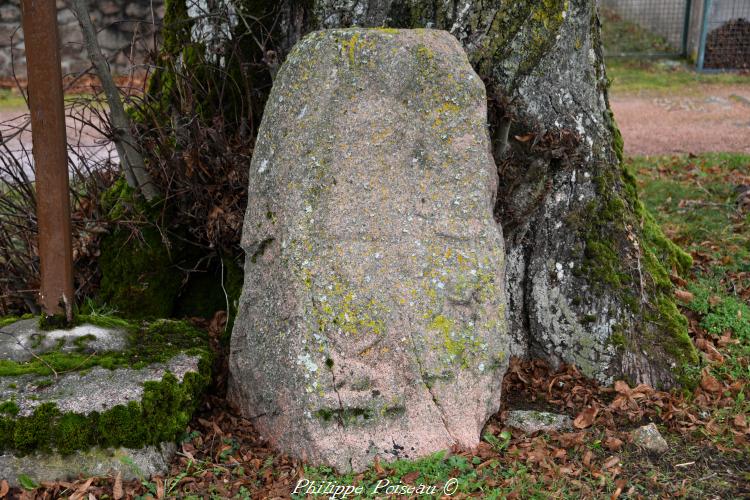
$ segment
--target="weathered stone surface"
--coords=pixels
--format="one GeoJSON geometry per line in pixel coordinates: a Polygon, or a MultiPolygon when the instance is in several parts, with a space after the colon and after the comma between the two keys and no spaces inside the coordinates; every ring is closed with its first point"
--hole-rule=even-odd
{"type": "Polygon", "coordinates": [[[43,331],[38,326],[38,319],[34,318],[16,322],[0,329],[0,359],[10,360],[18,362],[29,361],[36,355],[54,350],[58,350],[62,352],[73,352],[83,348],[92,352],[112,351],[126,349],[127,339],[127,332],[121,329],[104,328],[93,325],[81,325],[69,330],[63,330],[43,331]]]}
{"type": "Polygon", "coordinates": [[[176,452],[177,446],[169,441],[157,446],[148,446],[140,449],[118,448],[95,448],[85,451],[77,451],[70,455],[51,454],[38,452],[25,456],[16,456],[12,454],[0,454],[0,478],[7,480],[11,487],[20,487],[19,476],[24,475],[38,483],[42,481],[50,481],[54,479],[65,480],[75,479],[81,474],[85,477],[122,474],[122,480],[145,478],[155,475],[165,475],[169,470],[169,464],[176,452]]]}
{"type": "Polygon", "coordinates": [[[691,259],[668,240],[639,201],[635,182],[622,166],[622,139],[610,111],[596,0],[430,1],[420,0],[278,0],[279,18],[273,17],[283,55],[306,32],[322,28],[340,28],[349,26],[410,28],[431,27],[448,30],[463,44],[473,65],[488,86],[492,140],[500,177],[496,216],[503,226],[507,255],[506,271],[510,332],[516,339],[517,355],[543,358],[556,366],[563,362],[577,365],[583,373],[606,384],[622,378],[659,387],[668,387],[690,379],[684,368],[699,361],[687,332],[687,322],[675,306],[670,273],[687,271],[691,259]]]}
{"type": "Polygon", "coordinates": [[[519,410],[508,411],[507,417],[504,422],[506,426],[517,429],[527,434],[532,434],[540,431],[545,432],[557,432],[565,430],[572,429],[572,421],[569,416],[547,412],[519,410]]]}
{"type": "Polygon", "coordinates": [[[123,321],[109,320],[108,324],[120,324],[123,328],[104,328],[93,325],[83,325],[67,330],[44,331],[38,328],[36,319],[17,321],[0,329],[0,477],[15,485],[19,475],[24,474],[38,481],[66,480],[81,474],[103,474],[121,471],[124,477],[134,477],[167,472],[167,465],[176,448],[171,442],[183,432],[210,378],[211,356],[206,335],[182,322],[163,320],[136,326],[123,321]]]}
{"type": "Polygon", "coordinates": [[[32,374],[16,376],[0,377],[0,402],[14,401],[18,408],[17,417],[31,416],[37,408],[46,403],[54,403],[62,413],[75,413],[81,415],[87,415],[93,412],[104,412],[119,405],[126,406],[131,402],[140,402],[144,392],[144,383],[151,381],[161,381],[168,371],[181,383],[187,373],[199,373],[200,357],[181,354],[164,363],[155,363],[141,369],[131,369],[121,368],[113,370],[97,367],[87,371],[62,374],[57,378],[32,374]]]}
{"type": "Polygon", "coordinates": [[[445,31],[351,30],[317,31],[297,44],[279,73],[264,116],[251,167],[249,199],[242,242],[247,253],[244,289],[232,337],[230,363],[230,398],[284,451],[341,469],[362,469],[377,456],[385,460],[423,455],[455,445],[476,446],[485,421],[499,407],[501,383],[510,350],[503,279],[504,251],[501,232],[492,215],[497,178],[487,135],[485,90],[458,42],[445,31]]]}
{"type": "Polygon", "coordinates": [[[632,432],[632,436],[633,444],[647,451],[657,454],[663,454],[669,450],[668,444],[659,431],[654,423],[650,423],[650,424],[640,427],[632,432]]]}

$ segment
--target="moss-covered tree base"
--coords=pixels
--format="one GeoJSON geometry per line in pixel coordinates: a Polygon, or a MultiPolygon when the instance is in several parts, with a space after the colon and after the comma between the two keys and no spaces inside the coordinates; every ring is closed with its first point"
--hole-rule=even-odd
{"type": "MultiPolygon", "coordinates": [[[[27,460],[19,458],[34,453],[52,464],[61,456],[75,455],[75,459],[87,464],[87,450],[97,447],[91,458],[121,447],[136,450],[175,441],[184,431],[210,380],[212,357],[205,334],[182,322],[161,320],[141,327],[119,320],[89,317],[104,326],[80,326],[70,331],[58,330],[29,332],[28,319],[23,329],[14,328],[14,324],[4,326],[5,337],[14,336],[23,350],[34,354],[29,356],[12,356],[9,349],[0,358],[0,470],[21,473],[27,460]],[[87,329],[84,336],[78,329],[87,329]]],[[[161,447],[133,453],[145,453],[149,463],[159,457],[161,447]]],[[[40,480],[53,480],[61,477],[41,477],[40,480]]]]}

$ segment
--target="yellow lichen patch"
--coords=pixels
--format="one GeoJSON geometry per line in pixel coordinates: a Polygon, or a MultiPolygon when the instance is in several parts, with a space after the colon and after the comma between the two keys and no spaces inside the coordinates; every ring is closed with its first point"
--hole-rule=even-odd
{"type": "Polygon", "coordinates": [[[359,33],[355,33],[349,40],[342,42],[342,46],[344,50],[348,55],[349,61],[352,66],[355,64],[357,43],[359,39],[359,33]]]}

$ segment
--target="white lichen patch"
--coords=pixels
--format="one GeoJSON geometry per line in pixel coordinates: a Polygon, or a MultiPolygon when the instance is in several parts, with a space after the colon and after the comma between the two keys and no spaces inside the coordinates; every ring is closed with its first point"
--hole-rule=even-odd
{"type": "Polygon", "coordinates": [[[128,332],[122,329],[106,328],[88,324],[80,325],[68,330],[58,330],[46,331],[39,328],[37,319],[33,318],[14,323],[3,327],[0,336],[0,360],[8,360],[18,362],[30,361],[35,355],[56,350],[62,352],[73,352],[79,350],[102,352],[124,350],[127,346],[128,332]]]}

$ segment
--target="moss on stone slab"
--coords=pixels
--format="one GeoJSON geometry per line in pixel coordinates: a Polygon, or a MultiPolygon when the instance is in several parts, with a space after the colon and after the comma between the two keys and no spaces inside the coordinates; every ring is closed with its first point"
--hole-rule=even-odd
{"type": "Polygon", "coordinates": [[[31,416],[16,418],[0,415],[0,451],[24,454],[37,450],[47,452],[56,451],[64,455],[94,446],[138,448],[175,440],[185,429],[200,400],[200,396],[210,381],[210,361],[206,358],[201,358],[200,373],[188,372],[181,383],[170,373],[166,373],[162,381],[145,382],[143,396],[140,402],[131,402],[127,405],[119,405],[104,412],[93,412],[86,415],[74,413],[62,413],[54,403],[44,403],[37,408],[31,416]]]}
{"type": "Polygon", "coordinates": [[[182,283],[182,273],[176,271],[174,256],[181,253],[182,248],[174,248],[173,243],[152,222],[159,219],[164,208],[162,200],[149,205],[138,198],[134,190],[128,186],[124,179],[120,178],[101,196],[101,207],[107,219],[115,223],[125,218],[139,220],[143,223],[135,230],[117,225],[114,230],[101,241],[100,248],[101,254],[98,261],[102,276],[96,300],[116,309],[120,315],[135,319],[170,317],[182,283]]]}
{"type": "Polygon", "coordinates": [[[71,353],[47,352],[25,363],[0,360],[0,377],[29,375],[54,376],[52,369],[59,373],[73,371],[83,372],[96,366],[113,370],[119,368],[140,369],[155,363],[164,363],[181,353],[199,357],[199,373],[188,372],[181,383],[173,374],[167,372],[162,380],[145,382],[143,395],[140,401],[114,407],[106,411],[83,414],[61,412],[54,403],[45,403],[36,408],[32,415],[19,417],[19,407],[13,400],[0,403],[0,451],[24,454],[38,450],[46,452],[55,451],[66,454],[93,446],[138,448],[174,440],[184,429],[197,406],[200,396],[209,383],[213,356],[208,347],[208,334],[182,321],[160,320],[141,326],[116,318],[105,319],[98,322],[128,330],[128,349],[124,351],[89,354],[78,352],[71,353]]]}
{"type": "Polygon", "coordinates": [[[210,359],[211,354],[208,348],[208,338],[206,333],[182,321],[158,320],[141,327],[132,323],[126,323],[129,333],[127,350],[91,354],[83,352],[64,353],[55,351],[41,354],[27,362],[18,362],[7,360],[0,360],[0,377],[34,374],[44,376],[54,376],[55,372],[59,373],[77,370],[85,370],[98,366],[109,369],[124,368],[141,368],[149,364],[166,361],[181,352],[210,359]]]}

